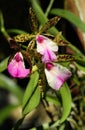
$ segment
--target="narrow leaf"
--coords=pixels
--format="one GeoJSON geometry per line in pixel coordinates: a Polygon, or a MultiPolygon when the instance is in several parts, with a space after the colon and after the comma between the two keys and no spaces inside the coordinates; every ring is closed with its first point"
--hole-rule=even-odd
{"type": "MultiPolygon", "coordinates": [[[[75,59],[76,63],[77,63],[82,66],[85,66],[85,59],[81,58],[79,58],[75,57],[75,59]]],[[[85,58],[85,57],[84,56],[84,58],[85,58]]]]}
{"type": "Polygon", "coordinates": [[[15,29],[7,29],[8,34],[9,33],[18,34],[27,34],[29,32],[23,31],[25,30],[15,29]]]}
{"type": "Polygon", "coordinates": [[[56,105],[59,106],[61,105],[57,98],[51,95],[46,95],[46,100],[49,102],[51,102],[56,105]]]}
{"type": "Polygon", "coordinates": [[[71,93],[69,88],[67,84],[65,83],[60,90],[61,97],[62,99],[63,111],[62,116],[60,120],[60,123],[63,123],[67,118],[70,113],[72,104],[71,93]]]}
{"type": "Polygon", "coordinates": [[[30,80],[27,86],[23,99],[23,103],[22,104],[23,110],[22,111],[23,115],[25,115],[30,112],[39,104],[40,98],[40,91],[38,85],[37,87],[39,76],[38,72],[36,72],[38,71],[34,72],[31,76],[30,80]]]}
{"type": "Polygon", "coordinates": [[[59,129],[60,130],[65,130],[65,124],[62,124],[59,129]]]}
{"type": "Polygon", "coordinates": [[[48,16],[51,9],[53,5],[54,1],[55,0],[50,0],[47,8],[45,12],[45,16],[48,16]]]}
{"type": "Polygon", "coordinates": [[[33,94],[33,96],[32,94],[28,102],[24,108],[23,111],[24,116],[25,115],[30,112],[36,107],[37,107],[38,103],[39,105],[40,99],[40,92],[39,87],[37,87],[33,94]]]}
{"type": "Polygon", "coordinates": [[[7,58],[2,61],[1,60],[0,67],[0,72],[3,72],[7,67],[9,57],[7,57],[7,58]]]}
{"type": "Polygon", "coordinates": [[[69,11],[62,9],[52,9],[51,12],[51,14],[57,15],[62,17],[66,19],[75,25],[75,26],[79,28],[84,32],[85,32],[85,23],[84,22],[80,20],[81,19],[76,16],[76,15],[69,11]]]}
{"type": "Polygon", "coordinates": [[[76,62],[74,63],[76,67],[80,70],[85,71],[85,66],[82,66],[80,65],[76,62]]]}
{"type": "Polygon", "coordinates": [[[52,127],[50,128],[54,128],[58,126],[66,120],[69,115],[71,110],[72,102],[71,93],[69,88],[67,84],[65,82],[64,85],[61,87],[60,92],[62,103],[62,109],[63,107],[62,115],[61,119],[56,122],[50,126],[52,127]]]}

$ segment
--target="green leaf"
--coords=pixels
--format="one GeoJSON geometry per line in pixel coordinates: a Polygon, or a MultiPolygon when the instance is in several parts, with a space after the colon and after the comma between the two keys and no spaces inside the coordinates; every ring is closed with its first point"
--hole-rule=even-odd
{"type": "Polygon", "coordinates": [[[35,72],[31,75],[30,80],[27,86],[23,99],[22,108],[23,108],[22,112],[24,116],[25,115],[30,112],[39,104],[40,98],[40,92],[39,88],[37,84],[38,84],[39,75],[37,71],[35,72]]]}
{"type": "Polygon", "coordinates": [[[50,0],[47,8],[45,14],[45,16],[48,16],[51,9],[53,5],[54,1],[55,0],[50,0]]]}
{"type": "Polygon", "coordinates": [[[2,74],[0,74],[0,87],[6,89],[7,90],[16,96],[20,103],[21,103],[23,95],[23,91],[22,90],[13,80],[2,74]]]}
{"type": "Polygon", "coordinates": [[[75,73],[72,77],[73,82],[78,86],[80,86],[80,82],[78,77],[75,73]]]}
{"type": "Polygon", "coordinates": [[[46,95],[46,100],[49,102],[51,102],[56,105],[59,106],[61,105],[57,98],[54,96],[50,95],[46,95]]]}
{"type": "Polygon", "coordinates": [[[0,109],[0,124],[2,124],[6,118],[10,116],[11,112],[16,108],[19,106],[17,105],[7,105],[9,106],[4,107],[6,108],[0,109]]]}
{"type": "Polygon", "coordinates": [[[62,9],[52,9],[51,12],[51,14],[58,15],[66,19],[72,23],[77,27],[80,28],[84,33],[85,31],[85,23],[84,22],[80,20],[81,19],[76,16],[76,15],[69,11],[62,9]]]}
{"type": "Polygon", "coordinates": [[[74,63],[76,67],[80,70],[85,71],[85,66],[82,66],[78,64],[76,62],[74,63]]]}
{"type": "Polygon", "coordinates": [[[75,56],[75,60],[79,65],[84,66],[85,66],[85,55],[83,60],[83,58],[76,58],[75,56]]]}
{"type": "Polygon", "coordinates": [[[59,130],[65,130],[65,124],[66,123],[62,124],[59,128],[59,130]]]}
{"type": "Polygon", "coordinates": [[[62,113],[61,119],[56,122],[50,126],[52,127],[50,128],[56,128],[54,127],[58,126],[66,120],[69,115],[71,110],[72,102],[71,93],[69,88],[67,84],[68,83],[64,83],[64,84],[59,91],[60,91],[61,98],[62,102],[62,110],[63,108],[62,113]]]}
{"type": "Polygon", "coordinates": [[[71,93],[69,88],[66,82],[61,88],[60,91],[61,96],[62,100],[63,111],[61,119],[60,118],[60,123],[63,123],[67,118],[70,113],[71,109],[72,103],[71,93]]]}
{"type": "Polygon", "coordinates": [[[0,72],[3,72],[7,67],[9,57],[7,57],[7,58],[2,61],[1,60],[0,67],[0,72]]]}
{"type": "Polygon", "coordinates": [[[23,31],[25,30],[15,29],[7,29],[8,34],[9,33],[18,34],[27,34],[29,32],[23,31]]]}

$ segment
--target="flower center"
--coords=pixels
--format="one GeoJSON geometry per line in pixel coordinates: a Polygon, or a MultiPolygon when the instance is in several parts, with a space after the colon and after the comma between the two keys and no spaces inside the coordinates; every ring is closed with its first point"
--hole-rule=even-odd
{"type": "Polygon", "coordinates": [[[53,66],[53,64],[51,63],[46,63],[46,68],[49,70],[51,70],[53,66]]]}
{"type": "Polygon", "coordinates": [[[37,39],[38,42],[41,43],[43,42],[44,38],[40,36],[38,36],[37,39]]]}
{"type": "Polygon", "coordinates": [[[23,58],[21,54],[19,53],[17,53],[14,58],[17,62],[22,61],[23,61],[23,58]]]}

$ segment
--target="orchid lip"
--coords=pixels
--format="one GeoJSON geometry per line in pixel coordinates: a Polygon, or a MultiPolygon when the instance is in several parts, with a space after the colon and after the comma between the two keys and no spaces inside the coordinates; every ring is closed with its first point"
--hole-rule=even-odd
{"type": "Polygon", "coordinates": [[[68,78],[70,78],[72,74],[71,73],[66,67],[63,67],[63,66],[56,63],[48,63],[50,62],[46,63],[45,73],[47,81],[50,87],[51,87],[56,90],[59,90],[66,80],[68,80],[68,78]]]}
{"type": "Polygon", "coordinates": [[[13,59],[9,62],[8,67],[8,71],[11,76],[15,78],[23,78],[27,77],[28,73],[29,75],[31,70],[30,68],[26,69],[25,64],[23,58],[23,56],[21,52],[18,52],[14,55],[13,59]]]}

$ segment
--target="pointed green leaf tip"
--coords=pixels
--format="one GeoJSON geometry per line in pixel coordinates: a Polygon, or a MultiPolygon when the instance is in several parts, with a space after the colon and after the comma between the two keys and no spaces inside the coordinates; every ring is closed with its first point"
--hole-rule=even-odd
{"type": "Polygon", "coordinates": [[[27,86],[23,99],[22,108],[23,108],[22,111],[23,115],[25,115],[30,112],[39,104],[40,100],[40,92],[39,88],[37,84],[38,84],[39,75],[37,71],[35,72],[31,75],[31,76],[30,80],[27,86]]]}

